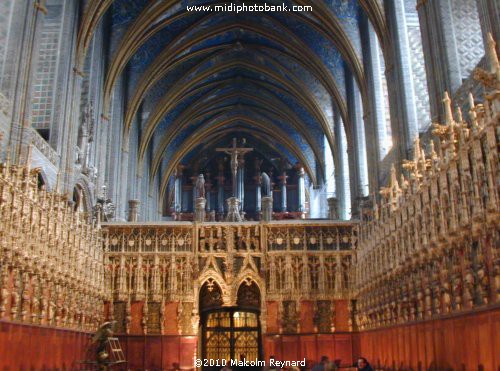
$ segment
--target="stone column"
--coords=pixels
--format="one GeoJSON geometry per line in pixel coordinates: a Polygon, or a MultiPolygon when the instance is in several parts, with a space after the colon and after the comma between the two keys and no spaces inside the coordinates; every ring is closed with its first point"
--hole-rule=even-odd
{"type": "Polygon", "coordinates": [[[331,197],[327,199],[328,203],[329,210],[328,211],[328,218],[331,220],[338,220],[339,218],[338,205],[338,201],[336,197],[331,197]]]}
{"type": "Polygon", "coordinates": [[[348,198],[345,184],[347,179],[349,178],[346,163],[346,149],[344,143],[342,139],[343,135],[342,134],[343,130],[342,128],[343,124],[342,119],[338,110],[336,109],[334,112],[334,130],[336,145],[338,149],[338,167],[335,168],[336,193],[340,202],[340,209],[345,211],[349,202],[348,198]]]}
{"type": "Polygon", "coordinates": [[[222,176],[218,176],[220,177],[217,177],[218,182],[217,191],[217,201],[218,205],[217,208],[218,213],[223,214],[224,212],[224,177],[222,176]]]}
{"type": "Polygon", "coordinates": [[[182,189],[181,196],[182,201],[181,203],[182,209],[181,207],[181,212],[186,212],[186,214],[189,210],[188,206],[189,204],[189,192],[183,192],[183,190],[182,189]]]}
{"type": "Polygon", "coordinates": [[[206,207],[206,211],[209,212],[212,210],[212,194],[211,196],[212,188],[212,184],[210,176],[210,173],[207,173],[205,179],[205,189],[206,207]]]}
{"type": "Polygon", "coordinates": [[[139,209],[140,201],[136,199],[135,199],[127,201],[129,205],[128,218],[128,222],[136,222],[138,221],[139,209]]]}
{"type": "Polygon", "coordinates": [[[125,220],[126,209],[125,211],[127,196],[127,191],[129,184],[129,151],[128,140],[121,149],[120,174],[120,180],[116,183],[117,191],[117,201],[120,212],[119,216],[125,220]]]}
{"type": "Polygon", "coordinates": [[[498,55],[500,52],[500,5],[498,1],[486,0],[477,0],[477,8],[481,26],[482,30],[483,37],[484,49],[487,50],[488,44],[488,33],[492,34],[493,38],[497,43],[496,47],[498,55]]]}
{"type": "Polygon", "coordinates": [[[218,175],[216,179],[217,179],[217,211],[220,215],[222,219],[224,212],[224,163],[222,158],[220,158],[218,162],[218,175]]]}
{"type": "MultiPolygon", "coordinates": [[[[50,143],[60,154],[60,170],[64,172],[64,191],[71,192],[75,181],[75,150],[78,133],[78,125],[80,114],[80,102],[83,79],[81,72],[75,69],[73,54],[63,52],[69,50],[75,50],[79,20],[79,7],[77,2],[66,2],[67,6],[63,7],[61,26],[61,37],[58,47],[58,62],[56,82],[53,98],[59,104],[54,106],[54,117],[50,129],[50,143]]],[[[112,185],[111,198],[118,203],[122,200],[116,196],[119,190],[116,182],[119,177],[121,155],[119,153],[120,143],[114,147],[117,153],[112,169],[107,169],[107,182],[112,185]],[[111,179],[116,173],[116,179],[111,179]]],[[[124,205],[119,209],[120,217],[125,217],[124,205]]],[[[121,142],[121,136],[117,136],[117,142],[121,142]]],[[[99,170],[103,170],[106,166],[100,166],[99,170]]],[[[105,155],[102,161],[106,161],[105,155]]],[[[112,162],[108,160],[109,165],[112,162]]]]}
{"type": "Polygon", "coordinates": [[[406,23],[406,16],[403,0],[394,0],[385,2],[385,11],[389,30],[390,42],[389,50],[386,54],[390,59],[386,60],[385,71],[388,89],[388,93],[390,102],[392,132],[395,153],[395,162],[399,162],[407,158],[412,147],[414,138],[418,131],[412,74],[411,72],[409,44],[406,23]]]}
{"type": "Polygon", "coordinates": [[[255,202],[255,210],[257,215],[259,215],[261,211],[261,205],[262,187],[261,166],[263,161],[260,159],[256,159],[254,165],[255,176],[254,178],[256,187],[255,202]]]}
{"type": "Polygon", "coordinates": [[[363,61],[368,87],[368,93],[370,98],[367,105],[368,110],[364,112],[364,120],[366,124],[366,144],[368,165],[370,170],[369,177],[370,191],[373,192],[379,189],[379,162],[381,157],[385,156],[386,152],[381,150],[380,143],[385,143],[387,135],[386,130],[385,103],[383,89],[380,59],[380,51],[377,36],[375,30],[363,11],[361,19],[360,30],[363,47],[363,61]]]}
{"type": "Polygon", "coordinates": [[[442,102],[443,93],[447,90],[450,94],[460,87],[462,80],[453,24],[453,18],[451,0],[422,0],[417,3],[417,8],[419,19],[422,38],[422,44],[427,74],[427,80],[432,122],[444,122],[445,114],[442,102]]]}
{"type": "Polygon", "coordinates": [[[178,169],[177,169],[175,174],[174,189],[174,212],[177,213],[181,213],[182,209],[182,170],[178,169]]]}
{"type": "Polygon", "coordinates": [[[256,213],[260,213],[261,211],[261,201],[262,187],[261,176],[259,172],[255,177],[256,185],[256,213]]]}
{"type": "Polygon", "coordinates": [[[350,120],[353,126],[353,139],[354,149],[350,155],[356,167],[356,171],[352,171],[352,175],[357,177],[352,183],[351,192],[352,195],[357,195],[362,192],[369,183],[368,179],[367,156],[366,150],[368,145],[365,136],[365,130],[363,116],[363,110],[360,92],[353,76],[351,74],[346,80],[347,105],[348,107],[350,120]]]}
{"type": "Polygon", "coordinates": [[[302,213],[305,213],[305,172],[303,167],[300,167],[298,171],[298,211],[302,213]]]}
{"type": "Polygon", "coordinates": [[[240,222],[242,221],[241,216],[239,210],[240,206],[240,202],[238,198],[234,197],[230,197],[232,198],[227,199],[228,211],[228,213],[226,217],[226,221],[231,222],[240,222]]]}
{"type": "MultiPolygon", "coordinates": [[[[192,189],[192,209],[193,215],[195,211],[196,201],[198,197],[196,187],[196,182],[198,178],[198,176],[193,176],[189,179],[191,179],[192,189]]],[[[198,172],[193,172],[193,174],[196,174],[198,172]]]]}
{"type": "Polygon", "coordinates": [[[261,207],[262,211],[262,220],[267,221],[267,222],[272,220],[273,204],[273,199],[272,197],[264,196],[266,197],[262,197],[262,203],[261,207]]]}
{"type": "MultiPolygon", "coordinates": [[[[41,26],[43,25],[44,13],[38,8],[33,6],[31,2],[14,1],[13,14],[11,15],[13,20],[22,24],[22,29],[17,29],[18,32],[11,35],[10,40],[15,46],[11,54],[15,56],[12,61],[6,53],[6,64],[3,73],[7,76],[11,76],[11,85],[9,93],[11,108],[11,118],[10,132],[8,141],[11,151],[11,160],[15,163],[23,163],[26,159],[31,141],[31,132],[30,128],[31,97],[34,84],[35,75],[33,72],[36,68],[38,52],[38,41],[41,34],[41,26]]],[[[10,28],[15,30],[17,28],[14,23],[10,28]]]]}
{"type": "Polygon", "coordinates": [[[283,212],[287,212],[287,187],[286,189],[287,184],[287,180],[288,176],[287,176],[285,171],[283,171],[283,175],[278,178],[282,182],[280,183],[281,195],[281,211],[283,212]]]}
{"type": "Polygon", "coordinates": [[[197,222],[202,223],[205,221],[206,211],[205,212],[206,204],[206,199],[202,197],[199,197],[195,199],[194,215],[194,221],[197,222]]]}

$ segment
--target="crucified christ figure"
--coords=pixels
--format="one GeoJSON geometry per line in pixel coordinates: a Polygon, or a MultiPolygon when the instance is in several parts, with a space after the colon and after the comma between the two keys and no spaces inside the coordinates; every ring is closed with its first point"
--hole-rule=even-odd
{"type": "Polygon", "coordinates": [[[236,138],[233,138],[232,147],[226,148],[217,148],[216,151],[219,152],[223,152],[227,154],[231,155],[230,163],[232,175],[232,193],[233,197],[236,197],[237,189],[237,173],[239,160],[248,152],[252,151],[254,148],[238,148],[236,138]]]}

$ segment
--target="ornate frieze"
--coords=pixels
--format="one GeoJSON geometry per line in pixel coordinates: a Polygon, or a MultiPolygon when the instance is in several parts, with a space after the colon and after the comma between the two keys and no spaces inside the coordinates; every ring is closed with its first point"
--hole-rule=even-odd
{"type": "MultiPolygon", "coordinates": [[[[151,311],[151,303],[166,302],[179,302],[179,332],[187,334],[197,330],[198,324],[189,324],[200,302],[207,303],[214,301],[216,307],[238,305],[260,309],[261,313],[266,313],[266,301],[291,302],[296,304],[295,313],[287,303],[287,310],[280,313],[291,318],[299,314],[301,300],[325,300],[354,298],[350,295],[354,290],[353,256],[357,241],[357,223],[322,221],[294,221],[290,223],[277,222],[265,223],[248,222],[242,223],[165,223],[154,225],[104,224],[104,240],[109,282],[115,301],[148,301],[148,316],[151,311]],[[187,303],[193,303],[188,309],[187,303]]],[[[326,320],[322,317],[321,326],[323,330],[332,324],[324,324],[326,320]]],[[[262,316],[262,324],[267,320],[262,316]]]]}

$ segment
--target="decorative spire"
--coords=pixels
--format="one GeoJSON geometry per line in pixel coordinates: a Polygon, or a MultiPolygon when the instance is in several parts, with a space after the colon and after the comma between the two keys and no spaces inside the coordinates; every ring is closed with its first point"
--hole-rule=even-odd
{"type": "Polygon", "coordinates": [[[457,107],[457,111],[456,113],[458,121],[458,123],[463,123],[463,116],[462,111],[460,107],[457,107]]]}
{"type": "Polygon", "coordinates": [[[414,142],[413,158],[416,165],[418,163],[420,159],[421,149],[420,142],[420,138],[417,136],[414,142]]]}
{"type": "Polygon", "coordinates": [[[398,183],[396,170],[394,164],[392,164],[391,167],[391,173],[390,186],[391,190],[395,190],[398,191],[399,189],[399,183],[398,183]]]}
{"type": "Polygon", "coordinates": [[[401,174],[400,179],[401,189],[402,187],[403,191],[407,191],[406,190],[408,187],[408,183],[404,175],[405,174],[401,174]]]}
{"type": "Polygon", "coordinates": [[[496,75],[497,80],[500,81],[500,65],[497,54],[496,49],[496,43],[491,33],[488,33],[487,51],[486,53],[489,61],[491,73],[496,75]]]}
{"type": "Polygon", "coordinates": [[[437,154],[435,150],[435,145],[433,140],[431,140],[430,143],[430,149],[431,159],[435,159],[437,158],[437,154]]]}
{"type": "Polygon", "coordinates": [[[426,158],[424,149],[421,149],[420,162],[420,164],[422,168],[421,170],[424,171],[426,167],[426,158]]]}
{"type": "Polygon", "coordinates": [[[450,126],[454,124],[453,113],[452,115],[451,101],[448,93],[447,90],[444,94],[444,98],[443,101],[445,108],[445,115],[446,125],[450,125],[450,126]]]}
{"type": "Polygon", "coordinates": [[[496,44],[491,34],[488,34],[488,40],[486,49],[486,56],[488,60],[489,68],[488,70],[484,70],[481,68],[476,68],[474,71],[474,78],[479,81],[487,88],[495,90],[500,90],[500,66],[498,58],[496,51],[496,44]]]}
{"type": "Polygon", "coordinates": [[[477,119],[476,106],[475,108],[474,98],[472,93],[469,93],[468,98],[470,110],[469,108],[469,116],[471,120],[473,130],[477,129],[478,124],[477,119]]]}

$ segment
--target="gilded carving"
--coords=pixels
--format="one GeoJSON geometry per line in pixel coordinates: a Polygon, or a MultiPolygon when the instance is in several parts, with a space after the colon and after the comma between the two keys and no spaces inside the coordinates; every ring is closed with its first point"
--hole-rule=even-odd
{"type": "Polygon", "coordinates": [[[497,185],[500,181],[498,147],[498,132],[500,120],[499,63],[491,37],[488,52],[492,71],[477,71],[488,92],[483,103],[476,105],[470,94],[470,123],[466,123],[460,111],[453,117],[450,98],[446,93],[444,101],[446,116],[445,125],[434,124],[435,140],[438,144],[436,153],[433,140],[428,155],[423,151],[419,139],[415,141],[413,158],[402,165],[407,172],[399,181],[393,168],[388,187],[381,189],[381,201],[374,204],[370,216],[360,224],[359,239],[355,270],[358,313],[355,317],[361,330],[416,320],[424,320],[433,316],[474,309],[499,302],[498,227],[500,205],[497,185]]]}

